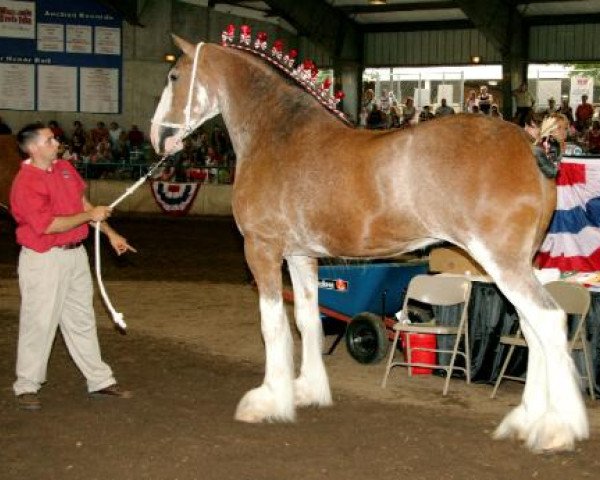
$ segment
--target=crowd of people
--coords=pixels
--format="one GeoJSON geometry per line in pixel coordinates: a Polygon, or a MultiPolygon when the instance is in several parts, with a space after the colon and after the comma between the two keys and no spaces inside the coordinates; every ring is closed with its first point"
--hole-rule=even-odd
{"type": "MultiPolygon", "coordinates": [[[[129,130],[124,129],[115,121],[109,123],[108,128],[104,121],[99,121],[94,128],[87,131],[81,121],[77,120],[73,122],[71,131],[67,133],[57,121],[52,120],[46,125],[38,121],[39,126],[47,126],[52,132],[55,139],[59,142],[58,157],[69,161],[89,178],[110,178],[120,167],[139,166],[149,164],[155,160],[153,151],[146,136],[134,123],[129,130]]],[[[212,180],[228,184],[232,179],[231,170],[235,163],[235,154],[228,135],[225,129],[216,126],[209,131],[201,128],[184,140],[184,149],[168,158],[160,178],[176,181],[199,181],[212,180]]],[[[12,129],[0,118],[0,134],[12,134],[12,129]]]]}
{"type": "MultiPolygon", "coordinates": [[[[581,100],[575,111],[570,107],[568,98],[563,98],[559,107],[554,98],[547,99],[547,107],[536,111],[535,107],[536,103],[535,98],[528,89],[527,83],[523,83],[512,92],[516,106],[515,115],[509,120],[523,127],[534,124],[540,125],[545,117],[554,113],[560,113],[566,116],[570,124],[568,141],[579,146],[586,152],[594,154],[600,153],[600,121],[586,95],[582,95],[581,100]]],[[[383,89],[379,100],[371,88],[364,91],[359,124],[360,128],[377,129],[404,128],[424,121],[455,114],[455,109],[447,103],[447,99],[442,97],[435,110],[429,105],[425,105],[418,111],[412,97],[406,97],[403,105],[398,101],[393,93],[383,89]]],[[[462,110],[467,113],[486,115],[504,119],[487,86],[483,85],[478,92],[473,89],[469,91],[462,110]]]]}

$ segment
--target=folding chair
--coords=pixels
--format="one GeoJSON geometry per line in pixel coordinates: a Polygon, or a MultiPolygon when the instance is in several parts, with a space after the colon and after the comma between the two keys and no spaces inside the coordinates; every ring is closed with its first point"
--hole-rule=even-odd
{"type": "MultiPolygon", "coordinates": [[[[586,319],[590,306],[590,292],[585,288],[577,284],[561,281],[554,281],[545,285],[546,289],[568,316],[573,314],[576,318],[571,330],[573,334],[569,336],[568,347],[570,353],[580,350],[583,352],[586,375],[581,375],[582,381],[587,378],[590,397],[595,400],[593,373],[591,356],[586,338],[587,332],[586,319]]],[[[525,378],[506,375],[506,370],[516,347],[528,347],[519,327],[515,335],[503,336],[499,339],[501,344],[510,345],[508,353],[492,391],[491,398],[495,397],[500,384],[503,379],[508,379],[524,382],[525,378]]]]}
{"type": "Polygon", "coordinates": [[[412,367],[421,367],[446,370],[446,378],[443,390],[443,395],[447,394],[450,380],[453,370],[460,370],[465,372],[467,383],[470,383],[470,360],[468,329],[468,307],[471,291],[471,283],[469,279],[463,276],[427,275],[419,275],[414,277],[409,284],[399,320],[393,327],[395,333],[382,384],[382,388],[386,387],[391,368],[395,366],[409,366],[408,375],[412,376],[412,367]],[[462,309],[455,325],[437,325],[435,318],[430,322],[421,324],[417,323],[406,323],[408,316],[408,303],[412,300],[436,306],[448,306],[462,304],[462,309]],[[440,335],[456,335],[453,350],[419,347],[411,348],[409,335],[413,333],[440,335]],[[413,351],[424,351],[451,354],[450,364],[446,365],[436,364],[432,365],[411,361],[413,351]],[[408,334],[405,348],[406,361],[393,361],[399,337],[404,332],[408,334]],[[459,354],[465,359],[465,367],[458,366],[454,363],[459,354]],[[462,339],[464,339],[464,351],[458,350],[462,339]]]}

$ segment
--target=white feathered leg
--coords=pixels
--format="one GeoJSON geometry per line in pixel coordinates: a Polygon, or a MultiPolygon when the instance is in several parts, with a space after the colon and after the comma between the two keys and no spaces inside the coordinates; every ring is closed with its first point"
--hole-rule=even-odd
{"type": "Polygon", "coordinates": [[[310,405],[327,406],[332,404],[332,400],[329,383],[322,356],[323,334],[321,321],[318,308],[317,262],[314,258],[294,256],[286,258],[293,284],[294,294],[295,319],[302,338],[302,362],[299,377],[295,380],[294,393],[296,406],[305,406],[310,405]]]}
{"type": "Polygon", "coordinates": [[[272,249],[262,243],[257,245],[246,240],[246,257],[258,285],[260,298],[261,328],[265,346],[266,359],[264,380],[262,385],[246,393],[239,403],[235,415],[236,420],[254,423],[264,421],[295,421],[295,412],[293,390],[293,364],[292,339],[289,325],[283,304],[281,292],[281,257],[276,257],[272,249]]]}
{"type": "Polygon", "coordinates": [[[518,261],[519,256],[514,252],[510,261],[506,261],[506,254],[502,254],[502,261],[482,243],[472,242],[468,249],[492,277],[498,286],[519,312],[522,330],[529,347],[529,362],[526,382],[521,404],[507,415],[496,430],[495,437],[500,438],[515,436],[524,440],[533,451],[551,451],[572,450],[575,440],[588,438],[588,422],[584,403],[579,389],[574,364],[567,348],[566,325],[565,315],[535,276],[527,255],[521,255],[526,261],[518,261]]]}

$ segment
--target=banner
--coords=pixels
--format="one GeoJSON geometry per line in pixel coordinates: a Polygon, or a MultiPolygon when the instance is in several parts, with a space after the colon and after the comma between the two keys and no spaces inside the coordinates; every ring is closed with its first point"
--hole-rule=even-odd
{"type": "Polygon", "coordinates": [[[580,271],[585,272],[600,271],[600,158],[585,159],[580,157],[567,158],[563,157],[557,181],[557,208],[550,225],[548,233],[537,256],[537,262],[540,268],[557,268],[562,271],[580,271]]]}
{"type": "Polygon", "coordinates": [[[164,213],[174,216],[183,216],[187,214],[192,205],[200,187],[201,183],[175,183],[160,181],[152,181],[150,184],[153,196],[159,206],[164,213]]]}

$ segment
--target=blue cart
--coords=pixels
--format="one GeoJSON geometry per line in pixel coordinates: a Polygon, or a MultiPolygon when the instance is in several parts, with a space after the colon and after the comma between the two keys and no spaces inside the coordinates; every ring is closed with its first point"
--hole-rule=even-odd
{"type": "MultiPolygon", "coordinates": [[[[340,264],[319,266],[318,278],[319,286],[319,308],[321,313],[325,334],[336,334],[337,337],[327,353],[331,354],[344,336],[349,354],[360,363],[374,363],[379,361],[386,355],[389,345],[389,340],[393,335],[391,328],[395,322],[394,314],[401,309],[407,287],[412,277],[428,272],[428,263],[424,261],[404,262],[367,263],[348,262],[340,264]]],[[[286,298],[291,300],[291,294],[287,293],[286,298]]]]}

